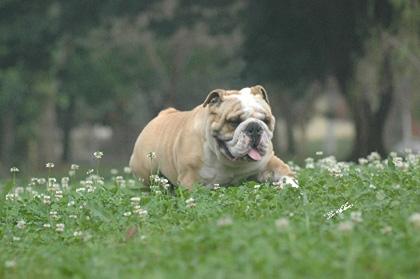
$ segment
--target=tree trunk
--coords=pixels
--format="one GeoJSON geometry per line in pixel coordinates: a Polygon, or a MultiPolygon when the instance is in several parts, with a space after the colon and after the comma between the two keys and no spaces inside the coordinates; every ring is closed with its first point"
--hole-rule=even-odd
{"type": "Polygon", "coordinates": [[[42,113],[40,117],[38,135],[39,138],[38,143],[38,159],[42,164],[48,162],[57,160],[54,150],[55,151],[57,125],[56,112],[56,98],[54,93],[49,93],[46,97],[43,108],[42,113]]]}
{"type": "Polygon", "coordinates": [[[13,110],[11,110],[4,113],[1,118],[2,123],[1,124],[2,129],[1,138],[0,160],[2,161],[4,166],[8,166],[13,164],[13,151],[15,139],[15,120],[13,110]]]}
{"type": "Polygon", "coordinates": [[[353,117],[355,125],[355,132],[356,132],[353,149],[350,158],[352,160],[356,160],[361,157],[364,157],[370,153],[375,151],[382,155],[386,155],[386,149],[384,143],[384,130],[387,116],[390,110],[393,100],[393,75],[391,65],[391,55],[390,50],[385,50],[380,72],[380,86],[378,94],[379,102],[378,110],[373,111],[368,100],[363,93],[352,96],[351,108],[353,113],[353,117]]]}
{"type": "Polygon", "coordinates": [[[71,133],[74,126],[74,117],[75,111],[76,99],[74,95],[70,95],[69,98],[69,105],[64,109],[62,117],[63,117],[62,132],[62,154],[61,158],[62,162],[66,163],[70,162],[71,158],[72,151],[71,140],[71,133]]]}

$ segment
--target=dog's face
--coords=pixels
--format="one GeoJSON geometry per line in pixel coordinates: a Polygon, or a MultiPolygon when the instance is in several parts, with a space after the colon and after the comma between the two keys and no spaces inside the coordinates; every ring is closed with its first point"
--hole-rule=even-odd
{"type": "Polygon", "coordinates": [[[239,91],[218,89],[211,92],[203,104],[207,109],[209,114],[208,131],[210,135],[212,148],[216,153],[221,154],[227,159],[231,161],[260,161],[267,155],[272,148],[271,141],[275,124],[275,120],[271,112],[266,90],[261,86],[256,86],[249,88],[244,88],[239,91]]]}

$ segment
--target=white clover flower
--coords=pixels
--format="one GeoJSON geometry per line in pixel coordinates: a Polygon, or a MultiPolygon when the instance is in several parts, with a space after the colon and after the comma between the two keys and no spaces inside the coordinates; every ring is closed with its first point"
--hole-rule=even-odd
{"type": "Polygon", "coordinates": [[[327,169],[330,174],[335,177],[343,177],[343,175],[342,171],[338,166],[338,165],[335,166],[327,169]]]}
{"type": "Polygon", "coordinates": [[[317,151],[316,154],[318,156],[322,156],[323,155],[323,151],[317,151]]]}
{"type": "Polygon", "coordinates": [[[55,196],[56,200],[59,200],[63,198],[63,192],[61,190],[57,190],[55,193],[55,196]]]}
{"type": "Polygon", "coordinates": [[[86,192],[86,188],[85,187],[81,187],[76,189],[76,193],[79,193],[86,192]]]}
{"type": "Polygon", "coordinates": [[[376,189],[376,186],[372,184],[370,184],[369,187],[371,189],[376,189]]]}
{"type": "Polygon", "coordinates": [[[46,223],[42,225],[44,226],[42,227],[47,228],[51,228],[51,224],[46,223]]]}
{"type": "Polygon", "coordinates": [[[261,186],[260,184],[256,184],[255,186],[254,184],[254,189],[258,190],[259,188],[260,190],[261,186]]]}
{"type": "Polygon", "coordinates": [[[150,152],[146,155],[148,159],[149,158],[151,160],[155,159],[156,157],[156,153],[154,152],[150,152]]]}
{"type": "Polygon", "coordinates": [[[94,173],[95,170],[93,169],[89,169],[86,173],[88,175],[92,175],[90,174],[94,173]]]}
{"type": "Polygon", "coordinates": [[[276,220],[275,221],[275,227],[276,227],[278,231],[283,231],[289,228],[289,220],[287,218],[281,217],[283,218],[280,218],[276,220]]]}
{"type": "Polygon", "coordinates": [[[77,219],[77,215],[72,214],[68,216],[70,219],[77,219]]]}
{"type": "Polygon", "coordinates": [[[349,221],[344,221],[346,222],[339,223],[337,227],[337,230],[340,232],[345,233],[350,232],[352,231],[354,226],[353,222],[349,221]]]}
{"type": "Polygon", "coordinates": [[[399,190],[401,187],[401,185],[399,184],[397,184],[392,187],[396,190],[399,190]]]}
{"type": "Polygon", "coordinates": [[[99,151],[97,151],[93,153],[94,157],[97,159],[101,159],[103,156],[103,152],[99,151]]]}
{"type": "Polygon", "coordinates": [[[404,158],[398,157],[395,156],[392,160],[394,165],[398,168],[402,168],[404,164],[403,159],[404,158]]]}
{"type": "Polygon", "coordinates": [[[127,166],[125,167],[124,167],[123,171],[125,172],[123,173],[130,174],[132,172],[131,168],[127,166]]]}
{"type": "Polygon", "coordinates": [[[139,209],[135,209],[134,212],[136,214],[137,214],[142,217],[147,217],[148,213],[148,211],[144,209],[138,208],[139,209]]]}
{"type": "Polygon", "coordinates": [[[7,193],[5,197],[6,201],[13,201],[17,198],[15,194],[11,193],[7,193]]]}
{"type": "Polygon", "coordinates": [[[414,166],[418,165],[420,160],[420,156],[418,153],[417,155],[413,154],[408,154],[406,157],[406,161],[407,161],[409,165],[414,166]]]}
{"type": "Polygon", "coordinates": [[[194,198],[191,197],[185,201],[186,203],[187,208],[192,208],[196,206],[196,204],[194,198]]]}
{"type": "Polygon", "coordinates": [[[189,203],[193,203],[195,201],[194,198],[190,197],[190,198],[186,200],[187,205],[189,203]]]}
{"type": "Polygon", "coordinates": [[[379,153],[375,152],[373,152],[367,156],[368,161],[372,162],[375,161],[379,161],[381,159],[381,155],[380,157],[379,153]]]}
{"type": "Polygon", "coordinates": [[[20,229],[24,229],[26,226],[26,222],[23,220],[19,220],[16,225],[17,228],[20,229]]]}
{"type": "Polygon", "coordinates": [[[60,232],[64,232],[65,226],[63,223],[58,223],[60,224],[56,224],[55,229],[55,231],[60,232]]]}
{"type": "Polygon", "coordinates": [[[16,167],[12,167],[10,170],[11,173],[15,173],[19,172],[19,169],[16,167]]]}
{"type": "Polygon", "coordinates": [[[67,206],[70,207],[75,205],[75,201],[73,200],[72,200],[68,202],[67,206]]]}
{"type": "Polygon", "coordinates": [[[4,264],[5,268],[12,268],[16,267],[17,264],[15,260],[6,260],[4,264]]]}
{"type": "Polygon", "coordinates": [[[417,213],[414,213],[410,216],[408,220],[409,220],[409,221],[416,229],[420,229],[420,213],[416,212],[417,213]]]}
{"type": "Polygon", "coordinates": [[[397,153],[395,152],[390,152],[389,155],[392,159],[393,158],[397,157],[397,153]]]}
{"type": "Polygon", "coordinates": [[[38,182],[38,184],[42,185],[46,183],[46,179],[44,178],[39,178],[37,182],[38,182]]]}
{"type": "Polygon", "coordinates": [[[70,170],[68,173],[69,176],[71,177],[75,176],[76,172],[74,170],[70,170]]]}
{"type": "Polygon", "coordinates": [[[136,183],[137,182],[133,179],[129,179],[128,181],[127,179],[127,185],[130,187],[134,187],[136,183]]]}
{"type": "Polygon", "coordinates": [[[49,214],[52,218],[57,220],[60,219],[60,216],[59,216],[57,211],[50,211],[49,214]]]}
{"type": "Polygon", "coordinates": [[[49,169],[54,168],[55,165],[53,164],[55,163],[50,162],[46,163],[46,166],[45,164],[46,168],[51,168],[49,169]]]}
{"type": "Polygon", "coordinates": [[[314,163],[314,159],[310,157],[309,157],[305,159],[305,168],[310,169],[314,169],[315,167],[314,163]]]}
{"type": "Polygon", "coordinates": [[[130,200],[132,204],[138,204],[140,202],[141,198],[139,197],[132,197],[130,200]]]}
{"type": "Polygon", "coordinates": [[[121,176],[117,176],[115,179],[115,181],[117,185],[118,186],[122,188],[125,188],[126,186],[126,182],[124,178],[124,177],[121,176]]]}
{"type": "Polygon", "coordinates": [[[386,226],[382,228],[381,231],[382,234],[388,234],[392,232],[392,227],[390,226],[386,226]]]}
{"type": "Polygon", "coordinates": [[[118,170],[116,169],[111,169],[110,171],[111,175],[115,176],[116,175],[118,174],[118,170]]]}
{"type": "Polygon", "coordinates": [[[21,238],[16,236],[13,236],[12,239],[13,241],[17,242],[21,240],[21,238]]]}
{"type": "Polygon", "coordinates": [[[123,216],[128,217],[132,215],[132,212],[130,211],[126,212],[125,213],[124,211],[123,216]]]}
{"type": "Polygon", "coordinates": [[[214,184],[213,185],[213,189],[216,190],[220,189],[220,184],[216,184],[218,183],[214,184]]]}
{"type": "Polygon", "coordinates": [[[354,211],[356,212],[351,212],[350,217],[352,222],[355,223],[361,223],[363,220],[362,216],[362,212],[358,211],[354,211]]]}
{"type": "Polygon", "coordinates": [[[22,187],[16,187],[14,191],[16,193],[14,194],[18,196],[24,192],[24,188],[22,187]]]}
{"type": "Polygon", "coordinates": [[[52,177],[53,178],[48,178],[47,185],[47,190],[50,191],[55,189],[59,187],[59,185],[55,185],[58,183],[56,183],[56,179],[52,177]]]}
{"type": "Polygon", "coordinates": [[[93,193],[96,189],[96,187],[94,186],[87,186],[87,188],[86,188],[88,193],[93,193]]]}
{"type": "Polygon", "coordinates": [[[62,177],[61,180],[61,184],[64,189],[67,189],[69,187],[69,183],[70,179],[69,177],[62,177]]]}
{"type": "Polygon", "coordinates": [[[84,234],[79,230],[78,230],[74,232],[73,235],[75,237],[80,237],[84,234]]]}
{"type": "Polygon", "coordinates": [[[217,220],[217,223],[216,223],[218,227],[224,227],[229,226],[233,224],[233,219],[229,216],[225,216],[227,217],[223,217],[217,220]]]}
{"type": "Polygon", "coordinates": [[[77,171],[79,169],[79,165],[75,164],[71,164],[70,169],[74,171],[77,171]]]}

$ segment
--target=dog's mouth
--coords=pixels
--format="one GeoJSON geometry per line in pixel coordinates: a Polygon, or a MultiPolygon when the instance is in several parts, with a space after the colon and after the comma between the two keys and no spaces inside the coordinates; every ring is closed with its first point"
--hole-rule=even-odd
{"type": "Polygon", "coordinates": [[[253,161],[257,161],[261,160],[263,156],[262,151],[261,151],[257,148],[252,148],[244,155],[240,157],[235,157],[230,151],[226,144],[226,141],[220,139],[216,137],[215,138],[216,140],[220,149],[225,156],[230,160],[234,161],[241,160],[253,161]]]}
{"type": "Polygon", "coordinates": [[[235,160],[236,158],[232,155],[227,146],[225,141],[222,140],[216,137],[216,140],[220,149],[224,152],[222,152],[228,159],[232,160],[235,160]]]}

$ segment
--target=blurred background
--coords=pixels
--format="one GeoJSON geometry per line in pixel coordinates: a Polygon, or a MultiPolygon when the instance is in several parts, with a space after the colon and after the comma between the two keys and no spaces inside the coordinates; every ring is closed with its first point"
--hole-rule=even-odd
{"type": "Polygon", "coordinates": [[[130,0],[0,0],[0,172],[6,174],[13,165],[29,170],[43,168],[47,161],[66,167],[69,163],[90,164],[93,151],[103,150],[105,163],[111,167],[127,165],[136,137],[146,123],[162,109],[171,106],[181,109],[190,109],[202,102],[210,90],[217,88],[239,89],[260,83],[267,89],[277,122],[274,146],[281,158],[298,161],[322,150],[324,155],[333,154],[342,160],[354,160],[373,151],[384,154],[390,151],[401,151],[405,148],[420,149],[420,8],[418,0],[342,0],[338,1],[270,0],[262,1],[240,0],[156,0],[152,1],[130,0]]]}

